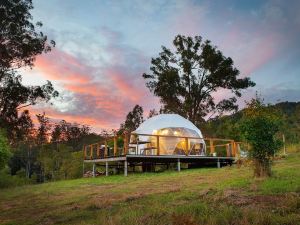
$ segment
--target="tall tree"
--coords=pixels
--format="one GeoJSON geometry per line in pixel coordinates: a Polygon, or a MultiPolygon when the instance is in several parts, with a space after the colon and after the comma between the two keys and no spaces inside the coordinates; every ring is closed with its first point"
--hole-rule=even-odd
{"type": "Polygon", "coordinates": [[[241,97],[241,90],[255,85],[248,77],[242,78],[238,78],[240,72],[233,66],[233,61],[230,57],[226,57],[214,46],[208,40],[203,41],[201,36],[189,37],[178,35],[173,42],[175,49],[175,53],[163,46],[158,58],[152,58],[150,70],[149,74],[144,73],[143,76],[147,81],[146,85],[154,95],[158,96],[163,106],[163,111],[177,113],[189,119],[194,123],[200,123],[206,115],[213,113],[221,113],[227,111],[237,110],[236,97],[241,97]],[[223,89],[230,90],[234,95],[229,98],[216,102],[212,94],[223,89]]]}
{"type": "Polygon", "coordinates": [[[21,67],[28,67],[32,68],[37,55],[44,53],[49,52],[55,44],[54,41],[47,42],[47,36],[37,30],[42,26],[42,22],[38,22],[34,25],[32,22],[32,16],[29,11],[33,9],[32,0],[4,0],[0,2],[0,126],[6,129],[10,138],[18,125],[19,121],[18,111],[23,108],[29,105],[35,104],[40,100],[49,101],[51,97],[55,97],[59,94],[54,89],[51,82],[47,81],[46,85],[38,86],[23,86],[21,76],[18,72],[21,67]]]}
{"type": "Polygon", "coordinates": [[[51,126],[48,116],[47,118],[44,112],[43,114],[37,114],[36,116],[39,123],[39,126],[37,130],[37,143],[38,145],[42,145],[47,143],[49,142],[51,126]]]}
{"type": "Polygon", "coordinates": [[[133,131],[138,128],[138,126],[142,123],[144,119],[143,118],[143,112],[144,112],[142,107],[138,105],[135,105],[135,106],[132,111],[131,111],[127,114],[125,122],[121,124],[120,131],[118,132],[122,132],[125,131],[125,130],[130,132],[133,131]]]}

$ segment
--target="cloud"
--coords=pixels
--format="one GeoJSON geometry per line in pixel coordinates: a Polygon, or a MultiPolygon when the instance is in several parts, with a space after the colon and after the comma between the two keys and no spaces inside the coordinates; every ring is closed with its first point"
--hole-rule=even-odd
{"type": "Polygon", "coordinates": [[[35,112],[45,111],[48,116],[56,120],[60,118],[75,122],[88,124],[94,127],[98,132],[100,128],[118,128],[128,112],[132,109],[135,104],[143,104],[146,111],[152,108],[156,105],[155,98],[151,96],[145,85],[142,75],[144,71],[146,59],[140,52],[125,45],[112,45],[119,37],[111,30],[108,36],[108,29],[105,29],[105,37],[108,38],[107,45],[104,49],[109,57],[111,58],[109,63],[101,63],[92,67],[86,63],[87,59],[79,58],[57,48],[49,54],[41,56],[37,60],[35,69],[41,76],[54,82],[61,90],[62,99],[56,101],[52,107],[41,105],[34,107],[35,112]],[[61,106],[67,99],[68,103],[61,106]]]}
{"type": "MultiPolygon", "coordinates": [[[[61,93],[62,99],[56,101],[52,107],[41,105],[34,109],[44,110],[54,118],[63,118],[89,124],[97,129],[102,128],[117,128],[128,112],[136,103],[142,105],[147,113],[149,109],[159,107],[158,100],[149,92],[141,75],[149,70],[151,57],[158,56],[161,44],[171,48],[173,39],[177,34],[192,35],[200,35],[212,41],[225,55],[233,58],[235,65],[241,72],[241,76],[249,76],[261,82],[256,88],[245,91],[243,98],[239,100],[239,104],[243,107],[243,101],[254,96],[256,90],[260,91],[271,101],[275,101],[272,97],[272,90],[277,92],[274,96],[287,96],[283,99],[297,99],[298,88],[277,88],[271,89],[265,88],[270,81],[278,80],[278,85],[284,80],[295,80],[295,72],[299,66],[295,59],[300,57],[298,42],[300,38],[300,18],[299,13],[300,1],[289,1],[289,4],[282,0],[246,4],[239,1],[232,0],[225,3],[217,1],[163,1],[157,0],[150,3],[138,1],[133,3],[123,2],[103,1],[102,3],[88,4],[79,1],[72,5],[71,12],[69,3],[61,5],[42,1],[37,4],[36,10],[43,9],[37,14],[45,23],[46,33],[51,33],[53,39],[57,41],[57,47],[50,53],[37,58],[36,67],[31,73],[52,81],[61,93]],[[283,65],[285,77],[273,69],[276,64],[283,65]],[[49,12],[59,9],[59,13],[47,20],[50,16],[49,12]]],[[[220,91],[213,96],[218,100],[230,93],[220,91]]],[[[31,80],[36,80],[33,74],[31,80]]]]}

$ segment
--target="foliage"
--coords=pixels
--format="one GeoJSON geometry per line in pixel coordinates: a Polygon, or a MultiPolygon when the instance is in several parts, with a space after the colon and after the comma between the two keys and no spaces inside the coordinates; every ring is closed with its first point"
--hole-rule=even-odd
{"type": "Polygon", "coordinates": [[[41,172],[41,176],[42,176],[41,180],[55,180],[75,178],[82,176],[82,163],[83,155],[82,151],[74,152],[73,151],[72,147],[62,144],[57,144],[55,149],[50,145],[44,146],[39,152],[38,160],[41,164],[42,171],[41,172]]]}
{"type": "Polygon", "coordinates": [[[37,135],[36,140],[37,138],[37,144],[40,145],[46,144],[48,142],[49,132],[51,129],[51,125],[48,117],[45,116],[45,113],[41,114],[36,115],[39,125],[38,129],[37,130],[37,135]]]}
{"type": "MultiPolygon", "coordinates": [[[[13,156],[10,158],[9,165],[11,171],[11,175],[16,175],[19,171],[24,170],[27,178],[36,178],[38,182],[43,182],[44,180],[59,179],[64,179],[73,177],[74,174],[79,172],[71,172],[74,170],[73,166],[78,164],[72,155],[73,153],[79,151],[82,155],[82,149],[83,145],[99,141],[100,137],[98,135],[90,133],[90,128],[87,126],[74,123],[69,123],[63,120],[53,124],[45,114],[45,113],[37,115],[38,127],[33,126],[29,113],[24,116],[27,121],[27,126],[22,127],[23,137],[13,148],[13,156]],[[69,166],[71,169],[68,171],[69,166]],[[70,160],[74,160],[71,163],[70,160]]],[[[82,159],[77,159],[80,163],[82,159]]]]}
{"type": "Polygon", "coordinates": [[[151,109],[149,112],[147,119],[148,117],[148,119],[154,116],[159,115],[159,111],[158,113],[155,109],[151,109]]]}
{"type": "Polygon", "coordinates": [[[131,111],[127,114],[125,122],[121,124],[120,128],[119,133],[121,133],[126,130],[130,132],[133,131],[138,128],[138,126],[142,123],[144,119],[143,118],[143,112],[144,112],[142,107],[138,105],[135,105],[135,106],[132,111],[131,111]]]}
{"type": "Polygon", "coordinates": [[[251,100],[247,105],[243,113],[243,117],[240,128],[243,137],[251,146],[250,156],[253,158],[255,165],[255,169],[254,174],[259,177],[262,176],[271,176],[271,166],[272,158],[275,154],[281,147],[281,140],[277,139],[276,135],[280,128],[281,118],[279,114],[271,108],[268,108],[264,105],[262,100],[258,98],[251,100]]]}
{"type": "Polygon", "coordinates": [[[33,9],[32,0],[5,0],[0,2],[0,126],[6,129],[10,142],[14,143],[19,140],[18,133],[22,133],[19,128],[23,126],[23,120],[18,116],[20,108],[35,104],[41,100],[48,102],[53,97],[57,97],[59,92],[55,91],[50,81],[41,86],[26,86],[22,84],[22,79],[20,74],[18,74],[19,69],[23,67],[32,67],[34,63],[36,56],[50,51],[55,44],[53,41],[47,42],[47,36],[37,30],[42,26],[42,22],[37,22],[35,26],[32,22],[32,16],[29,11],[33,9]]]}
{"type": "Polygon", "coordinates": [[[160,100],[163,105],[163,111],[175,113],[179,114],[196,124],[203,122],[205,116],[209,114],[220,113],[228,111],[237,110],[236,97],[241,97],[241,90],[255,85],[248,77],[242,78],[238,78],[240,72],[234,67],[232,59],[223,55],[216,47],[211,45],[210,40],[203,41],[201,36],[189,37],[178,35],[173,42],[176,51],[174,52],[163,46],[162,51],[157,58],[152,58],[152,66],[150,67],[151,73],[149,74],[144,73],[143,76],[147,81],[147,86],[160,100]],[[233,97],[216,102],[212,94],[222,89],[229,90],[233,93],[233,97]]]}
{"type": "Polygon", "coordinates": [[[0,131],[0,171],[5,166],[8,161],[9,157],[11,156],[10,147],[6,138],[5,134],[1,129],[0,131]]]}
{"type": "MultiPolygon", "coordinates": [[[[288,145],[300,143],[300,102],[283,102],[273,105],[267,105],[266,107],[278,112],[281,121],[280,126],[280,138],[282,138],[282,134],[284,134],[286,143],[288,145]]],[[[200,124],[199,127],[204,134],[204,136],[226,138],[231,138],[235,140],[242,141],[240,126],[239,128],[243,114],[243,110],[240,111],[231,115],[226,115],[214,118],[200,124]]]]}
{"type": "Polygon", "coordinates": [[[28,184],[30,184],[35,183],[31,180],[26,178],[25,177],[24,175],[20,175],[12,176],[10,174],[10,170],[9,172],[8,168],[3,168],[5,169],[0,170],[0,189],[5,188],[19,187],[28,184]]]}

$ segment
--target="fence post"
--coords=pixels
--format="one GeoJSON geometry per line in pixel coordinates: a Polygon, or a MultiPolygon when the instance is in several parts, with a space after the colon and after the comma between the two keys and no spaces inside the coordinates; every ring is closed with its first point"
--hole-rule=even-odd
{"type": "Polygon", "coordinates": [[[90,159],[93,159],[93,150],[92,145],[89,145],[90,149],[90,159]]]}
{"type": "Polygon", "coordinates": [[[129,134],[126,130],[124,133],[124,154],[127,155],[129,146],[129,139],[128,141],[129,137],[128,139],[129,135],[129,134]]]}
{"type": "Polygon", "coordinates": [[[186,136],[185,141],[185,147],[186,155],[188,155],[189,147],[188,139],[186,136]]]}
{"type": "Polygon", "coordinates": [[[157,136],[157,155],[160,155],[160,147],[159,140],[159,136],[157,136]]]}
{"type": "Polygon", "coordinates": [[[213,144],[213,139],[210,138],[209,140],[210,144],[210,154],[213,154],[215,151],[213,144]]]}
{"type": "Polygon", "coordinates": [[[229,144],[226,144],[226,156],[229,157],[230,157],[229,144]]]}
{"type": "Polygon", "coordinates": [[[97,148],[97,158],[100,158],[100,144],[98,142],[96,146],[97,148]]]}

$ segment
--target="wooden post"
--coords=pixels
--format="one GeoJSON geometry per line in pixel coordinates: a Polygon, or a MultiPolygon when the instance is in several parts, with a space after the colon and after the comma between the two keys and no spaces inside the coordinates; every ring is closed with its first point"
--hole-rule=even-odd
{"type": "Polygon", "coordinates": [[[235,157],[236,153],[236,145],[234,141],[231,141],[231,156],[234,157],[235,157]]]}
{"type": "Polygon", "coordinates": [[[226,156],[229,157],[230,157],[229,144],[226,144],[226,156]]]}
{"type": "Polygon", "coordinates": [[[117,154],[117,137],[115,133],[114,138],[114,156],[118,155],[117,154]]]}
{"type": "Polygon", "coordinates": [[[159,136],[157,136],[157,155],[160,155],[160,147],[159,140],[159,136]]]}
{"type": "Polygon", "coordinates": [[[128,133],[126,130],[124,133],[124,154],[127,155],[128,151],[129,144],[128,139],[128,133]]]}
{"type": "Polygon", "coordinates": [[[90,149],[90,159],[93,159],[93,150],[92,145],[89,145],[90,149]]]}
{"type": "Polygon", "coordinates": [[[240,152],[240,150],[239,152],[240,148],[240,143],[235,143],[236,147],[235,145],[236,153],[235,157],[236,156],[241,153],[240,152]]]}
{"type": "Polygon", "coordinates": [[[186,155],[188,155],[189,147],[188,139],[186,136],[185,141],[185,147],[186,155]]]}
{"type": "Polygon", "coordinates": [[[96,144],[97,150],[97,158],[100,158],[100,144],[98,143],[96,144]]]}
{"type": "Polygon", "coordinates": [[[210,145],[210,152],[212,155],[215,151],[213,144],[213,139],[209,139],[210,145]]]}
{"type": "Polygon", "coordinates": [[[104,154],[106,158],[108,155],[107,141],[105,138],[105,153],[104,154]]]}

